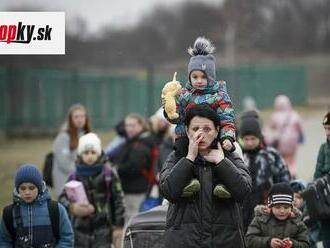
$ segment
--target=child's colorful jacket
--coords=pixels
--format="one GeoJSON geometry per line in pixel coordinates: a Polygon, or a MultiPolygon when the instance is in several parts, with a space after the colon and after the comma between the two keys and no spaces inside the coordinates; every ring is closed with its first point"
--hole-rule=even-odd
{"type": "Polygon", "coordinates": [[[188,82],[180,95],[176,97],[177,111],[179,118],[172,120],[168,118],[166,119],[173,124],[177,124],[175,131],[177,136],[185,136],[184,120],[186,111],[193,107],[194,105],[201,104],[205,103],[210,105],[217,113],[219,117],[221,130],[220,135],[221,140],[228,138],[235,142],[235,127],[234,110],[232,106],[231,100],[227,92],[226,85],[226,81],[209,81],[209,82],[206,88],[202,90],[196,89],[193,88],[190,82],[188,82]]]}

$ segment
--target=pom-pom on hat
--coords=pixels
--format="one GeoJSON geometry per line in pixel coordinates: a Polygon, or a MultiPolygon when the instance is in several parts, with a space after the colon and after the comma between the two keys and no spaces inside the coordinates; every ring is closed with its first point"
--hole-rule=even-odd
{"type": "Polygon", "coordinates": [[[31,183],[35,185],[38,189],[40,193],[42,191],[43,181],[41,173],[38,168],[34,165],[30,164],[25,164],[18,168],[15,178],[15,187],[18,192],[18,190],[19,186],[23,183],[31,183]]]}
{"type": "Polygon", "coordinates": [[[214,52],[215,48],[209,40],[203,37],[198,37],[194,43],[193,47],[188,49],[188,53],[192,56],[190,59],[188,66],[188,78],[190,82],[190,75],[192,71],[194,71],[198,70],[204,72],[207,76],[209,84],[210,82],[214,83],[216,79],[216,74],[215,57],[211,54],[214,52]]]}
{"type": "Polygon", "coordinates": [[[94,151],[99,155],[101,155],[102,148],[101,147],[101,142],[98,136],[94,133],[89,133],[80,137],[78,145],[78,155],[80,155],[84,152],[88,150],[92,150],[94,151]]]}
{"type": "Polygon", "coordinates": [[[285,183],[277,183],[272,186],[269,192],[269,197],[268,206],[271,207],[277,204],[285,204],[292,205],[293,203],[293,197],[294,193],[292,189],[290,188],[289,184],[285,183]]]}

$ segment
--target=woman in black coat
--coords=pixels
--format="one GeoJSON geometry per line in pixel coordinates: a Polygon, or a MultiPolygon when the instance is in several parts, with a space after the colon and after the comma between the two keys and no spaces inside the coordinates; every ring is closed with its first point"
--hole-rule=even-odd
{"type": "Polygon", "coordinates": [[[180,138],[176,145],[176,150],[171,153],[165,163],[160,175],[160,186],[162,194],[170,203],[166,222],[165,247],[198,247],[203,248],[210,247],[245,247],[244,237],[240,207],[239,203],[243,201],[244,197],[250,193],[251,189],[251,181],[248,170],[241,158],[235,153],[226,154],[226,158],[220,144],[217,139],[220,128],[217,114],[211,108],[206,105],[198,105],[186,113],[185,123],[188,139],[184,142],[185,138],[180,138]],[[199,191],[193,197],[182,197],[183,190],[193,178],[198,179],[201,186],[199,191]],[[226,199],[217,197],[213,195],[213,189],[218,184],[224,184],[231,193],[231,198],[226,199]]]}
{"type": "Polygon", "coordinates": [[[127,140],[119,149],[115,162],[118,168],[118,172],[125,195],[124,194],[125,204],[125,208],[127,216],[126,220],[128,221],[131,216],[133,216],[139,212],[139,208],[145,197],[149,186],[148,180],[144,172],[149,170],[151,165],[151,144],[150,137],[145,120],[141,115],[134,113],[129,113],[125,119],[125,129],[127,136],[127,140]]]}

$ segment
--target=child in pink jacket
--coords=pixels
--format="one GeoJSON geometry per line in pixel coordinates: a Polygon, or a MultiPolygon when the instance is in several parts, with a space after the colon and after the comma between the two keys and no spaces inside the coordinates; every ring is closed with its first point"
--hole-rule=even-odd
{"type": "Polygon", "coordinates": [[[288,97],[284,95],[280,95],[276,97],[274,106],[275,110],[272,115],[269,123],[265,133],[265,137],[266,143],[275,147],[283,157],[288,165],[291,176],[295,178],[297,176],[296,155],[297,150],[299,143],[303,143],[303,135],[301,119],[298,113],[292,109],[291,103],[288,97]]]}

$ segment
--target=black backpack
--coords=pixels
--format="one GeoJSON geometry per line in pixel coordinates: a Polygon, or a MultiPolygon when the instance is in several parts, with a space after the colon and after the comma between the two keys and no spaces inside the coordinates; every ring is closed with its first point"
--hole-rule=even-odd
{"type": "Polygon", "coordinates": [[[308,185],[306,190],[303,193],[303,198],[305,199],[308,212],[312,220],[319,220],[330,219],[330,174],[328,173],[322,177],[317,179],[313,182],[308,185]]]}
{"type": "MultiPolygon", "coordinates": [[[[7,206],[3,209],[3,220],[8,232],[11,236],[12,240],[15,241],[16,239],[16,229],[14,228],[13,217],[13,211],[15,211],[15,219],[17,228],[20,226],[22,226],[22,222],[20,214],[20,208],[18,205],[12,204],[7,206]]],[[[48,208],[52,229],[53,234],[56,240],[57,243],[59,239],[59,219],[60,217],[58,204],[57,202],[52,200],[48,200],[48,208]]]]}
{"type": "Polygon", "coordinates": [[[53,167],[53,162],[54,156],[53,152],[49,152],[46,156],[45,159],[42,174],[43,172],[43,179],[48,187],[53,187],[53,181],[52,177],[53,167]]]}

